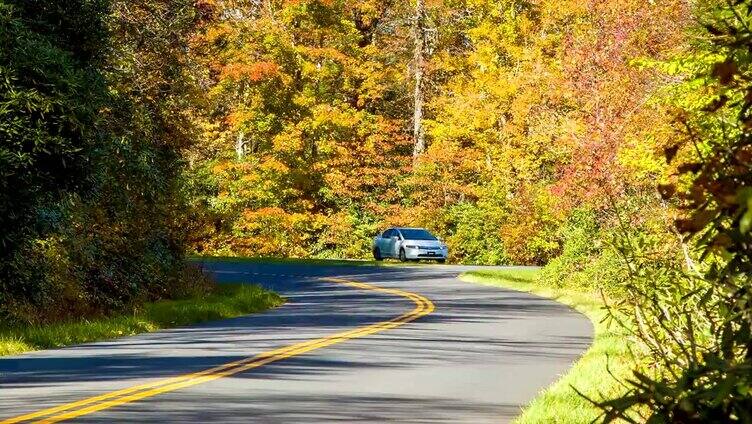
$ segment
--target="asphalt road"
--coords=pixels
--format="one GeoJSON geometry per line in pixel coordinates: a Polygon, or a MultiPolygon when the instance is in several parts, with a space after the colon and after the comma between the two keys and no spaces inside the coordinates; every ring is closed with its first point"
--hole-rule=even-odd
{"type": "Polygon", "coordinates": [[[592,327],[587,318],[556,302],[522,293],[457,281],[456,276],[468,267],[446,266],[391,267],[302,265],[219,262],[205,265],[219,282],[256,282],[275,290],[289,299],[285,305],[267,313],[108,341],[0,359],[0,420],[66,404],[70,409],[35,418],[64,418],[67,411],[91,410],[71,418],[83,422],[411,422],[508,422],[542,389],[555,381],[591,343],[592,327]],[[334,276],[396,291],[384,292],[319,279],[334,276]],[[165,378],[191,374],[191,378],[166,385],[165,378]],[[424,296],[429,302],[407,297],[397,290],[424,296]],[[236,360],[246,368],[221,368],[236,360]],[[95,396],[121,390],[115,396],[91,399],[95,396]],[[278,352],[252,360],[244,360],[269,351],[278,352]],[[87,403],[69,405],[82,399],[90,399],[87,403]],[[142,384],[136,393],[127,389],[142,384]]]}

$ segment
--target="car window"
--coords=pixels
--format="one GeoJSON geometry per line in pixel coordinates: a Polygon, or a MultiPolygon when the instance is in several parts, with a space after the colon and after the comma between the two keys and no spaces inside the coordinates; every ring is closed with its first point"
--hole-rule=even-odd
{"type": "Polygon", "coordinates": [[[382,238],[389,238],[393,236],[394,230],[390,229],[388,230],[387,230],[382,234],[382,238]]]}
{"type": "Polygon", "coordinates": [[[431,234],[431,233],[424,229],[402,229],[401,232],[404,239],[409,240],[437,240],[437,238],[431,234]]]}

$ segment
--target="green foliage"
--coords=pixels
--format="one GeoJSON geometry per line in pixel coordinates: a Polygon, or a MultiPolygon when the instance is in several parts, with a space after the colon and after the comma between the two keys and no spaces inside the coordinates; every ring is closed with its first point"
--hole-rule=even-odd
{"type": "Polygon", "coordinates": [[[542,271],[539,278],[542,284],[555,288],[566,288],[596,291],[603,291],[612,293],[619,290],[618,283],[626,276],[622,269],[622,262],[616,250],[611,244],[612,234],[601,228],[595,213],[591,210],[575,210],[570,216],[565,224],[559,229],[559,236],[563,243],[561,254],[550,261],[542,271]]]}
{"type": "Polygon", "coordinates": [[[448,231],[451,235],[447,240],[455,249],[450,253],[465,263],[484,264],[502,264],[510,261],[504,255],[504,242],[499,231],[499,221],[495,219],[498,215],[489,212],[476,205],[465,203],[454,205],[449,209],[446,220],[452,230],[448,231]]]}
{"type": "Polygon", "coordinates": [[[191,125],[176,112],[190,94],[185,78],[178,78],[184,71],[185,37],[195,17],[189,1],[127,2],[83,0],[79,1],[0,1],[0,117],[0,316],[4,321],[33,323],[60,320],[71,316],[96,315],[130,307],[146,300],[172,296],[175,281],[181,277],[184,240],[180,149],[187,144],[191,125]],[[144,43],[144,37],[153,37],[150,43],[144,43]],[[165,12],[155,19],[156,10],[165,12]]]}
{"type": "Polygon", "coordinates": [[[96,135],[93,131],[97,111],[106,95],[101,74],[85,60],[98,52],[85,50],[104,30],[101,20],[103,7],[88,7],[91,13],[81,16],[80,20],[60,19],[60,5],[53,3],[47,11],[50,17],[32,7],[40,2],[23,2],[30,19],[22,19],[23,10],[8,2],[1,2],[0,7],[0,42],[4,47],[0,53],[0,178],[0,245],[3,261],[32,236],[54,229],[60,219],[56,203],[64,200],[68,191],[84,190],[91,173],[89,166],[95,154],[96,135]],[[82,41],[76,52],[66,49],[73,39],[82,41]],[[41,27],[39,32],[34,32],[33,27],[41,27]],[[48,24],[44,18],[53,18],[48,24]]]}
{"type": "Polygon", "coordinates": [[[694,98],[706,98],[703,108],[687,104],[677,121],[684,133],[665,149],[666,161],[676,170],[671,182],[660,187],[661,196],[675,204],[680,214],[675,221],[676,231],[684,247],[684,264],[653,261],[658,246],[641,237],[632,237],[625,230],[619,247],[631,275],[624,286],[628,295],[617,309],[631,314],[631,320],[625,325],[650,351],[651,366],[639,366],[626,381],[631,389],[626,395],[597,403],[603,411],[604,421],[710,423],[752,422],[752,300],[752,235],[747,224],[749,188],[752,184],[752,136],[749,123],[752,104],[752,66],[751,45],[752,2],[738,0],[699,6],[702,25],[695,48],[701,58],[711,57],[716,60],[697,67],[682,90],[699,92],[694,98]]]}
{"type": "MultiPolygon", "coordinates": [[[[34,241],[61,229],[67,214],[66,205],[72,200],[70,194],[90,189],[93,176],[90,166],[96,155],[97,137],[94,130],[97,110],[106,95],[102,76],[89,61],[99,52],[82,48],[93,45],[91,40],[101,35],[104,30],[102,21],[103,6],[85,8],[91,13],[75,18],[61,18],[61,4],[52,4],[46,9],[38,2],[24,2],[24,8],[4,1],[0,6],[0,41],[5,46],[0,53],[0,137],[0,230],[2,237],[0,264],[0,282],[3,301],[0,305],[0,315],[26,309],[15,302],[28,300],[33,304],[42,304],[53,300],[56,289],[46,284],[46,275],[52,271],[46,254],[37,250],[34,241]],[[67,49],[75,40],[82,40],[76,51],[67,49]]],[[[42,242],[43,247],[55,248],[42,242]]]]}

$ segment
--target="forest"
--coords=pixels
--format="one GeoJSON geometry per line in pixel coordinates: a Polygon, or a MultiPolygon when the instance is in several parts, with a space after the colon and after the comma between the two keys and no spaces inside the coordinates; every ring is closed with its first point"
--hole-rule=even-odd
{"type": "Polygon", "coordinates": [[[150,300],[177,298],[197,290],[185,259],[191,255],[369,259],[372,236],[389,225],[428,227],[448,243],[453,263],[541,265],[544,284],[597,291],[610,300],[611,317],[630,332],[637,358],[622,395],[592,400],[603,412],[603,421],[648,422],[752,422],[752,1],[746,0],[409,0],[0,0],[0,319],[7,323],[41,323],[120,312],[150,300]]]}

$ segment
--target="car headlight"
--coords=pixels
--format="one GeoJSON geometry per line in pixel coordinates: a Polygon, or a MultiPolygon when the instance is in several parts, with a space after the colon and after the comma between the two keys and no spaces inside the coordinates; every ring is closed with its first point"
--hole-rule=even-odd
{"type": "Polygon", "coordinates": [[[448,249],[448,246],[446,244],[442,244],[441,247],[441,249],[446,250],[448,249]]]}

